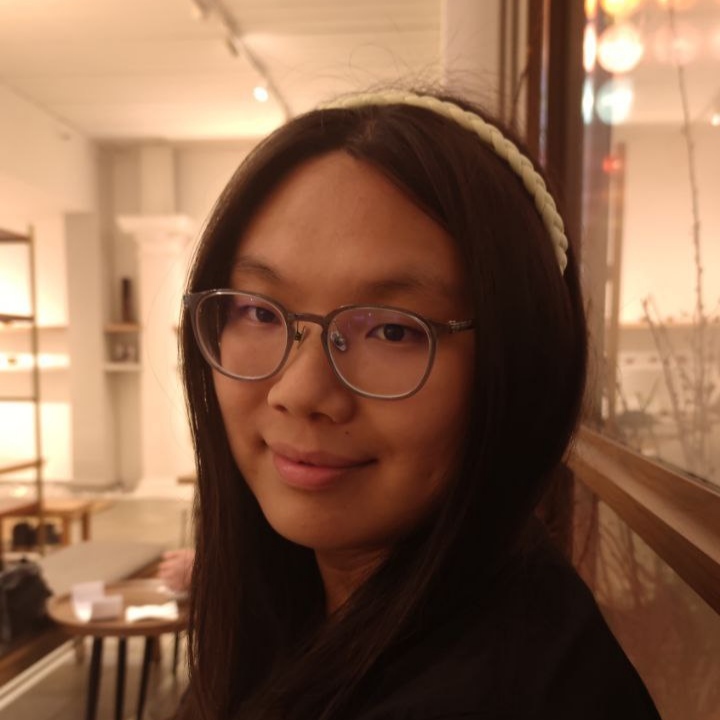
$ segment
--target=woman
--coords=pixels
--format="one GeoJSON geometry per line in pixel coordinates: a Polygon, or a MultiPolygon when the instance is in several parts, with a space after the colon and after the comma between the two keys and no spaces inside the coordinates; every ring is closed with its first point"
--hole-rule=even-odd
{"type": "Polygon", "coordinates": [[[575,573],[552,549],[533,519],[533,510],[567,449],[580,414],[586,367],[586,335],[576,262],[551,197],[528,159],[474,108],[460,100],[392,92],[353,98],[294,119],[265,140],[238,169],[212,214],[193,264],[182,327],[184,376],[197,455],[200,530],[191,593],[191,682],[180,717],[329,720],[492,718],[657,718],[652,702],[575,573]]]}

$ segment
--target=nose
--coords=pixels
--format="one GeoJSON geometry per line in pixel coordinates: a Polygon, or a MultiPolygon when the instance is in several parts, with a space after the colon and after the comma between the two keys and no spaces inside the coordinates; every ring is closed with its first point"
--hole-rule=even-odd
{"type": "Polygon", "coordinates": [[[306,326],[297,329],[295,336],[296,343],[292,348],[287,362],[278,374],[271,379],[272,384],[268,392],[267,401],[271,407],[297,417],[304,417],[319,420],[324,418],[336,423],[347,422],[353,415],[356,402],[355,394],[345,387],[336,376],[323,349],[321,341],[321,328],[306,326]]]}

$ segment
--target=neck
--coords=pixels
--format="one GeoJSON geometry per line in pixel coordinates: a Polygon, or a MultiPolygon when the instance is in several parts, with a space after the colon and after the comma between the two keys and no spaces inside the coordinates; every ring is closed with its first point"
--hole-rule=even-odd
{"type": "Polygon", "coordinates": [[[373,573],[385,558],[387,551],[383,549],[372,552],[334,551],[330,552],[316,551],[316,560],[325,590],[326,606],[326,612],[329,616],[343,606],[352,595],[373,573]]]}

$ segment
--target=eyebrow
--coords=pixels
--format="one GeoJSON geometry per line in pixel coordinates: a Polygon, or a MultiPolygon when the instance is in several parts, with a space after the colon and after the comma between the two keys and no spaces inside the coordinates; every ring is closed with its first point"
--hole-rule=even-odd
{"type": "MultiPolygon", "coordinates": [[[[369,296],[376,300],[404,293],[413,293],[435,297],[439,294],[450,300],[455,300],[463,293],[461,289],[434,274],[417,269],[413,269],[397,273],[390,277],[369,281],[360,285],[361,293],[369,296]]],[[[239,256],[233,264],[232,274],[239,273],[249,274],[276,284],[288,284],[292,282],[274,268],[259,258],[251,256],[239,256]]]]}
{"type": "Polygon", "coordinates": [[[286,282],[282,275],[264,262],[257,258],[250,256],[240,256],[235,259],[231,269],[231,276],[238,272],[248,273],[273,282],[280,283],[286,282]]]}

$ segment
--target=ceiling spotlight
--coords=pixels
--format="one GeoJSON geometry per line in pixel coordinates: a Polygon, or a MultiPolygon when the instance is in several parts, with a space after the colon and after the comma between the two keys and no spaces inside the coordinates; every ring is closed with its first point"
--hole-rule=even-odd
{"type": "Polygon", "coordinates": [[[269,93],[266,87],[262,85],[257,85],[253,90],[253,95],[256,101],[261,102],[267,102],[269,98],[269,93]]]}

